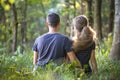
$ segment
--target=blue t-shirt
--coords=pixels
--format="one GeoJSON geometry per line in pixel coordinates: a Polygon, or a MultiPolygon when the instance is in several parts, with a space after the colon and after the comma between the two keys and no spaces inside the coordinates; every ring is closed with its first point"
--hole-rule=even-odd
{"type": "Polygon", "coordinates": [[[85,73],[91,73],[92,72],[89,62],[91,55],[92,50],[95,50],[95,42],[93,42],[93,44],[89,47],[83,50],[81,50],[77,52],[76,53],[76,57],[78,58],[82,65],[83,69],[85,69],[85,73]]]}
{"type": "Polygon", "coordinates": [[[64,35],[59,33],[57,33],[49,34],[51,33],[47,33],[41,36],[36,39],[34,44],[33,47],[33,51],[39,52],[38,53],[38,62],[37,64],[38,66],[47,64],[48,62],[52,60],[53,61],[54,61],[64,58],[66,56],[67,52],[72,51],[71,46],[72,46],[72,42],[68,37],[64,35]]]}

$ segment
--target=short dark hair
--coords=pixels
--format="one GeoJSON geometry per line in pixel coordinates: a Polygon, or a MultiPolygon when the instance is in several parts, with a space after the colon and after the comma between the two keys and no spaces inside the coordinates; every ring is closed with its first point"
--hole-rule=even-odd
{"type": "Polygon", "coordinates": [[[60,22],[60,18],[58,14],[56,13],[51,13],[47,15],[47,19],[48,25],[50,25],[52,27],[56,27],[60,22]]]}

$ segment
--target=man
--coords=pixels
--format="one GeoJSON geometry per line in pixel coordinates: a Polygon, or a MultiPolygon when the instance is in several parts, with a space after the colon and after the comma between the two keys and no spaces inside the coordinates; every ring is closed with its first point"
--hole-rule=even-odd
{"type": "Polygon", "coordinates": [[[46,33],[36,39],[34,44],[33,46],[34,56],[33,60],[33,64],[39,66],[43,66],[47,64],[48,63],[50,62],[48,61],[52,61],[58,64],[64,63],[63,62],[64,59],[67,55],[68,57],[69,58],[71,62],[75,61],[79,63],[78,59],[76,57],[71,48],[72,44],[72,43],[69,39],[69,38],[64,35],[59,33],[58,31],[60,27],[60,18],[58,14],[54,13],[51,13],[47,16],[46,20],[46,24],[49,30],[48,33],[46,33]]]}

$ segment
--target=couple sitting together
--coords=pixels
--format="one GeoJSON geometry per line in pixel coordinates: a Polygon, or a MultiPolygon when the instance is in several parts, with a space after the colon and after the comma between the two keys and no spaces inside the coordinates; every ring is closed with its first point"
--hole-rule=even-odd
{"type": "Polygon", "coordinates": [[[58,64],[60,64],[64,63],[64,60],[67,56],[70,61],[71,62],[72,62],[76,61],[80,67],[81,66],[84,70],[84,68],[87,64],[87,68],[85,68],[85,73],[89,73],[93,72],[96,73],[97,71],[97,65],[95,57],[95,32],[89,25],[89,23],[87,17],[83,15],[80,15],[76,17],[73,19],[74,31],[74,35],[72,39],[70,39],[66,36],[58,32],[60,28],[60,18],[58,14],[54,13],[50,13],[49,15],[48,13],[46,20],[46,24],[49,30],[49,31],[36,39],[33,46],[34,56],[33,60],[33,64],[36,66],[43,66],[47,64],[52,60],[54,62],[58,64]],[[90,60],[92,68],[90,66],[89,62],[90,60]]]}

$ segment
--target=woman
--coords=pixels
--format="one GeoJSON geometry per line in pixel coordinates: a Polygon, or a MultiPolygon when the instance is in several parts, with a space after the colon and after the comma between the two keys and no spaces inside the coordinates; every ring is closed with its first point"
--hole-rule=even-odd
{"type": "Polygon", "coordinates": [[[74,31],[74,37],[72,38],[73,42],[73,46],[72,47],[75,52],[77,57],[81,63],[82,67],[85,71],[85,73],[91,73],[92,71],[96,73],[97,71],[97,65],[95,55],[95,37],[96,33],[95,32],[89,25],[89,23],[87,17],[83,15],[79,15],[81,16],[78,16],[73,19],[74,31]],[[92,70],[89,63],[89,62],[90,60],[92,68],[92,70]]]}

